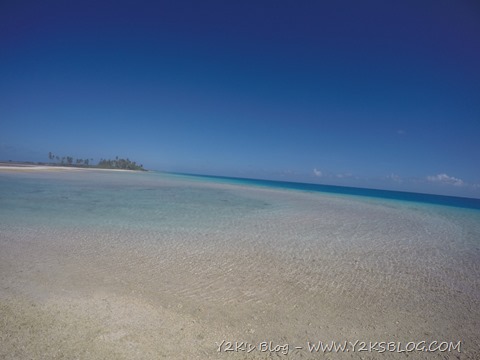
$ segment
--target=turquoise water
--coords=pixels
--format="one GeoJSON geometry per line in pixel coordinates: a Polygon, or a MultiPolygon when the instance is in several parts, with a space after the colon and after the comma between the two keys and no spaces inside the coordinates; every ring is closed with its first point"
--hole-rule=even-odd
{"type": "MultiPolygon", "coordinates": [[[[265,210],[272,210],[276,207],[292,208],[292,203],[280,205],[276,199],[272,201],[255,193],[255,189],[276,190],[291,190],[315,196],[361,201],[380,200],[388,206],[411,209],[414,204],[424,208],[428,205],[441,205],[451,209],[455,215],[455,209],[480,210],[480,199],[475,199],[391,191],[275,181],[149,172],[150,173],[72,172],[55,173],[43,172],[29,173],[8,173],[0,174],[0,217],[3,222],[34,222],[60,225],[65,224],[129,227],[185,228],[222,226],[246,215],[265,210]]],[[[463,212],[457,212],[458,217],[463,212]]]]}
{"type": "Polygon", "coordinates": [[[222,182],[275,188],[325,193],[332,194],[351,195],[375,198],[405,201],[424,203],[474,209],[480,209],[480,199],[429,194],[385,190],[339,186],[303,183],[265,180],[216,176],[196,175],[190,175],[190,176],[203,178],[222,182]]]}
{"type": "MultiPolygon", "coordinates": [[[[404,259],[405,266],[420,268],[436,277],[438,269],[450,266],[463,274],[475,268],[480,250],[480,212],[477,208],[479,200],[373,190],[266,181],[156,173],[143,173],[84,171],[65,171],[59,172],[4,173],[0,175],[0,229],[16,232],[38,228],[55,231],[100,231],[99,241],[107,245],[110,233],[125,233],[124,242],[134,243],[140,240],[153,246],[157,241],[197,244],[213,250],[219,246],[249,249],[262,249],[289,262],[295,257],[306,260],[309,251],[322,253],[326,249],[336,258],[352,252],[390,254],[390,256],[370,258],[371,266],[391,266],[396,256],[401,257],[405,251],[413,255],[404,259]]],[[[456,280],[448,279],[450,287],[464,286],[470,293],[479,294],[480,289],[456,280]]]]}
{"type": "Polygon", "coordinates": [[[54,173],[0,174],[0,218],[2,222],[23,222],[56,225],[89,225],[127,227],[188,228],[205,224],[212,226],[223,224],[244,214],[268,206],[265,202],[252,198],[240,196],[224,189],[200,187],[193,181],[183,181],[173,176],[155,173],[143,173],[64,172],[54,173]]]}

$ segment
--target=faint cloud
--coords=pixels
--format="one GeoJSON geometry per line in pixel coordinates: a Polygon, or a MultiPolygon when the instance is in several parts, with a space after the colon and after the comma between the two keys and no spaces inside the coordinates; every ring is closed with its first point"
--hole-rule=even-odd
{"type": "Polygon", "coordinates": [[[396,131],[398,135],[405,135],[407,132],[406,131],[402,129],[399,129],[396,131]]]}
{"type": "Polygon", "coordinates": [[[348,178],[352,177],[352,174],[350,173],[341,173],[334,175],[338,178],[348,178]]]}
{"type": "Polygon", "coordinates": [[[297,173],[293,170],[286,170],[282,171],[275,175],[281,176],[279,177],[289,177],[297,175],[297,173]]]}
{"type": "Polygon", "coordinates": [[[427,176],[427,180],[431,182],[435,182],[447,184],[455,186],[462,186],[464,185],[464,181],[458,178],[453,177],[448,175],[444,173],[433,176],[427,176]]]}
{"type": "Polygon", "coordinates": [[[386,176],[387,179],[398,183],[402,183],[403,181],[403,180],[399,175],[392,173],[390,175],[386,176]]]}
{"type": "Polygon", "coordinates": [[[323,174],[321,173],[323,172],[315,168],[313,170],[314,175],[318,177],[322,177],[323,174]]]}

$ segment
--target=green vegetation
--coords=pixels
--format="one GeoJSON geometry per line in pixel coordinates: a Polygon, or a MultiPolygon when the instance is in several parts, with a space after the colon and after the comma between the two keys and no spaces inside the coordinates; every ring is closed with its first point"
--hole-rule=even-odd
{"type": "Polygon", "coordinates": [[[117,169],[138,170],[145,170],[142,165],[137,165],[135,161],[130,161],[127,157],[127,159],[118,158],[118,155],[115,160],[113,160],[101,159],[98,164],[97,167],[110,169],[117,169]]]}
{"type": "Polygon", "coordinates": [[[134,161],[129,160],[128,158],[124,159],[117,156],[114,160],[106,159],[101,159],[96,166],[93,163],[93,159],[83,159],[79,158],[75,159],[70,156],[66,156],[60,157],[56,155],[49,151],[48,157],[51,161],[55,161],[53,164],[60,166],[84,167],[93,168],[114,169],[133,170],[137,170],[146,171],[141,164],[139,165],[134,161]]]}

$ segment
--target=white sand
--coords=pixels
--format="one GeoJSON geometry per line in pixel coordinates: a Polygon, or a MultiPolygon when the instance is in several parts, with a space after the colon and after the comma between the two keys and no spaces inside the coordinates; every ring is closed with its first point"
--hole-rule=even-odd
{"type": "Polygon", "coordinates": [[[18,164],[14,164],[0,163],[0,172],[4,171],[7,172],[24,172],[47,171],[105,171],[128,172],[133,172],[137,170],[115,169],[89,168],[85,167],[65,166],[56,166],[38,165],[18,164]]]}

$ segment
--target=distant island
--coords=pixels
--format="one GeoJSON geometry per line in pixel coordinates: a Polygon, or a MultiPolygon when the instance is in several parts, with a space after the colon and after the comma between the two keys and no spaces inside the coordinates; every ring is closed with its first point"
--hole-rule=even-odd
{"type": "Polygon", "coordinates": [[[91,168],[112,169],[130,170],[147,171],[142,164],[138,164],[134,161],[129,160],[128,158],[124,159],[117,156],[113,160],[109,159],[102,159],[95,165],[92,158],[88,159],[88,158],[83,159],[79,158],[74,159],[73,157],[69,156],[59,156],[49,151],[48,157],[51,162],[46,164],[38,162],[39,165],[49,165],[71,167],[91,168]]]}

